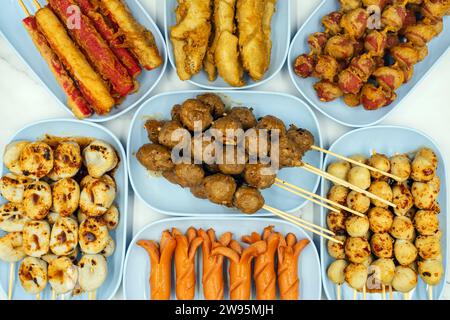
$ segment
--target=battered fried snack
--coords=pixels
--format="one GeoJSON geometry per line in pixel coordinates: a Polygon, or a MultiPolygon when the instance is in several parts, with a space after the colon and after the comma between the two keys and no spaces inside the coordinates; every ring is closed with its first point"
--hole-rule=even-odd
{"type": "Polygon", "coordinates": [[[239,59],[238,42],[238,38],[234,35],[228,31],[224,31],[220,35],[215,52],[215,61],[219,75],[230,85],[236,87],[240,87],[246,84],[243,79],[243,68],[239,59]]]}
{"type": "Polygon", "coordinates": [[[299,296],[298,262],[300,254],[305,247],[309,244],[309,240],[303,239],[297,242],[297,239],[295,235],[290,233],[285,238],[281,238],[280,244],[278,248],[278,283],[280,290],[280,300],[298,300],[299,296]]]}
{"type": "Polygon", "coordinates": [[[181,80],[187,80],[200,71],[202,66],[203,60],[206,54],[212,26],[210,20],[212,12],[211,7],[211,0],[178,0],[179,5],[176,10],[176,25],[170,28],[170,36],[174,49],[174,53],[178,75],[181,80]]]}
{"type": "Polygon", "coordinates": [[[161,236],[160,245],[158,245],[155,241],[145,240],[140,240],[136,243],[146,250],[150,258],[151,265],[150,280],[151,300],[169,300],[171,295],[171,267],[173,254],[177,245],[176,241],[172,236],[169,231],[164,231],[161,236]]]}

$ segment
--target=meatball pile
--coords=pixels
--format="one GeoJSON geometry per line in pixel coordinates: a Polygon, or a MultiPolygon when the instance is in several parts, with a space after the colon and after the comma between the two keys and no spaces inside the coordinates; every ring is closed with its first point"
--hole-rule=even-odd
{"type": "Polygon", "coordinates": [[[365,286],[372,291],[380,290],[382,286],[392,286],[394,290],[407,294],[416,287],[419,274],[426,284],[433,286],[440,282],[444,272],[441,251],[441,236],[438,217],[440,210],[437,200],[440,190],[440,179],[436,174],[438,163],[437,155],[429,147],[418,150],[412,160],[405,154],[397,154],[389,158],[385,155],[376,153],[367,159],[363,156],[357,155],[350,158],[397,176],[402,181],[395,181],[373,171],[341,161],[330,164],[327,171],[332,174],[373,193],[395,204],[397,208],[393,209],[380,202],[350,190],[340,185],[333,185],[328,194],[328,198],[366,215],[361,217],[342,211],[338,213],[330,211],[327,216],[328,227],[337,234],[336,238],[345,243],[342,245],[329,241],[327,245],[329,255],[336,260],[329,266],[328,277],[336,284],[347,282],[349,286],[357,290],[362,290],[365,286]]]}
{"type": "Polygon", "coordinates": [[[412,78],[415,64],[423,60],[428,54],[427,43],[440,34],[443,28],[443,17],[450,12],[450,2],[446,0],[418,0],[410,1],[388,0],[340,0],[341,9],[322,17],[322,24],[325,31],[311,34],[307,40],[311,53],[301,55],[296,58],[293,68],[297,76],[304,78],[313,77],[320,79],[314,86],[320,101],[329,102],[341,97],[349,107],[363,106],[367,110],[375,110],[390,105],[397,97],[395,91],[412,78]],[[378,26],[373,20],[368,8],[373,8],[374,4],[381,9],[381,22],[378,26]]]}
{"type": "Polygon", "coordinates": [[[16,141],[7,146],[3,157],[4,163],[10,172],[0,179],[0,193],[8,202],[0,206],[0,230],[8,234],[0,238],[0,260],[12,263],[20,262],[18,277],[25,292],[36,295],[44,291],[48,284],[58,294],[92,292],[99,288],[107,277],[107,258],[115,252],[115,241],[110,233],[119,225],[119,212],[114,203],[116,198],[117,188],[113,173],[119,162],[116,150],[107,142],[86,138],[72,138],[48,137],[42,141],[16,141]]]}
{"type": "Polygon", "coordinates": [[[221,98],[215,94],[207,93],[185,101],[180,105],[173,106],[170,120],[164,121],[151,119],[144,123],[151,143],[143,145],[136,154],[138,161],[148,170],[159,173],[170,182],[189,189],[194,196],[211,201],[216,204],[236,208],[247,215],[260,211],[265,202],[260,190],[269,188],[274,184],[277,173],[267,160],[277,159],[279,168],[300,166],[303,155],[314,145],[314,137],[310,132],[292,125],[287,129],[282,120],[270,115],[257,119],[250,108],[240,106],[227,109],[221,98]],[[183,153],[183,163],[174,163],[173,154],[179,155],[183,153]],[[271,132],[278,132],[277,144],[273,144],[271,132]],[[234,151],[231,156],[224,150],[230,150],[234,151]],[[278,146],[277,150],[272,149],[273,145],[278,146]],[[177,149],[181,144],[182,150],[177,149]]]}

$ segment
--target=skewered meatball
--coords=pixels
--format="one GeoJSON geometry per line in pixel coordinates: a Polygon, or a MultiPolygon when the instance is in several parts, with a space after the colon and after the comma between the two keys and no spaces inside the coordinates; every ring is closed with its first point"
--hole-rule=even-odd
{"type": "MultiPolygon", "coordinates": [[[[371,185],[368,190],[370,192],[378,196],[387,201],[392,202],[393,196],[393,192],[390,186],[387,182],[383,181],[376,181],[371,184],[371,185]]],[[[371,199],[371,203],[375,206],[378,207],[387,208],[388,206],[387,204],[383,203],[380,201],[375,199],[371,199]]]]}
{"type": "Polygon", "coordinates": [[[358,39],[362,37],[366,31],[368,18],[368,14],[366,10],[362,8],[359,8],[352,10],[342,16],[340,23],[340,25],[348,35],[355,39],[358,39]]]}
{"type": "Polygon", "coordinates": [[[338,185],[334,185],[330,190],[327,196],[328,199],[338,203],[342,205],[345,205],[347,200],[348,192],[349,194],[349,189],[345,187],[338,185]]]}
{"type": "Polygon", "coordinates": [[[53,207],[53,211],[65,217],[69,216],[74,213],[77,209],[79,205],[80,195],[80,188],[77,182],[73,179],[69,178],[65,178],[55,183],[52,187],[53,207]]]}
{"type": "Polygon", "coordinates": [[[415,243],[416,248],[417,246],[418,252],[419,254],[422,259],[440,259],[441,257],[441,247],[440,240],[439,236],[434,235],[432,236],[427,236],[421,235],[416,238],[415,243]]]}
{"type": "Polygon", "coordinates": [[[116,197],[117,187],[113,178],[106,175],[99,179],[95,179],[89,176],[88,176],[81,181],[82,190],[80,196],[80,210],[84,213],[89,216],[100,216],[106,213],[113,203],[116,197]]]}
{"type": "Polygon", "coordinates": [[[314,69],[313,76],[319,79],[324,80],[333,81],[333,80],[337,74],[339,69],[339,64],[336,59],[332,56],[328,55],[320,55],[317,57],[317,61],[314,69]]]}
{"type": "MultiPolygon", "coordinates": [[[[390,170],[390,162],[388,158],[384,155],[383,154],[375,153],[368,160],[368,165],[375,168],[385,172],[389,172],[390,170]]],[[[371,176],[375,179],[379,179],[383,177],[384,176],[380,173],[374,171],[370,171],[371,176]]]]}
{"type": "Polygon", "coordinates": [[[256,128],[259,129],[264,129],[270,132],[276,130],[277,130],[280,136],[282,136],[286,135],[286,127],[284,123],[281,119],[276,118],[276,117],[271,115],[267,115],[258,120],[258,122],[256,128]]]}
{"type": "Polygon", "coordinates": [[[350,263],[345,269],[344,273],[346,282],[354,289],[359,290],[361,290],[366,284],[368,276],[368,269],[365,265],[361,264],[350,263]]]}
{"type": "Polygon", "coordinates": [[[414,262],[417,258],[418,254],[417,248],[415,247],[413,243],[407,240],[396,240],[394,246],[394,253],[395,257],[400,265],[407,266],[414,262]]]}
{"type": "Polygon", "coordinates": [[[381,87],[377,87],[370,83],[366,83],[363,87],[361,91],[361,102],[363,106],[366,110],[376,110],[383,107],[387,105],[389,96],[386,93],[381,87]]]}
{"type": "Polygon", "coordinates": [[[366,216],[362,217],[354,215],[352,215],[346,219],[345,224],[347,233],[352,237],[364,237],[367,233],[369,229],[369,220],[366,216]]]}
{"type": "Polygon", "coordinates": [[[351,68],[358,76],[360,78],[365,82],[367,81],[372,74],[376,68],[376,63],[372,55],[368,54],[363,54],[352,59],[350,64],[351,68]]]}
{"type": "Polygon", "coordinates": [[[153,143],[159,144],[159,138],[160,132],[166,121],[162,121],[154,119],[150,119],[149,121],[148,119],[144,125],[148,135],[148,139],[153,143]]]}
{"type": "Polygon", "coordinates": [[[417,208],[421,209],[430,210],[435,210],[437,206],[436,200],[439,194],[439,189],[435,188],[437,187],[431,183],[414,182],[411,189],[411,192],[414,199],[414,204],[417,208]]]}
{"type": "Polygon", "coordinates": [[[371,184],[371,172],[367,169],[363,167],[356,166],[352,168],[351,168],[348,174],[347,179],[348,177],[348,182],[360,188],[365,190],[369,188],[371,184]]]}
{"type": "Polygon", "coordinates": [[[173,121],[177,121],[181,123],[181,105],[177,104],[175,105],[174,105],[171,111],[171,118],[173,121]]]}
{"type": "Polygon", "coordinates": [[[244,178],[247,184],[258,189],[263,189],[270,188],[275,182],[276,176],[276,172],[274,172],[272,168],[268,165],[262,164],[247,164],[244,173],[244,178]]]}
{"type": "Polygon", "coordinates": [[[353,263],[362,263],[367,260],[371,253],[370,245],[366,239],[362,237],[348,237],[345,243],[345,253],[349,261],[353,263]]]}
{"type": "Polygon", "coordinates": [[[368,269],[374,271],[373,277],[384,285],[390,285],[395,274],[395,265],[392,259],[383,258],[379,258],[373,262],[372,263],[370,268],[368,269]]]}
{"type": "Polygon", "coordinates": [[[422,261],[418,261],[418,272],[424,282],[429,285],[432,286],[439,284],[445,272],[443,266],[442,262],[438,260],[426,260],[422,261]]]}
{"type": "Polygon", "coordinates": [[[110,230],[115,230],[119,224],[120,213],[119,212],[118,208],[114,205],[112,205],[108,210],[102,217],[102,218],[106,225],[109,231],[110,230]]]}
{"type": "Polygon", "coordinates": [[[322,54],[324,48],[328,40],[328,36],[327,33],[321,32],[315,32],[308,37],[307,42],[310,48],[311,54],[322,54]]]}
{"type": "Polygon", "coordinates": [[[342,285],[345,281],[345,276],[344,272],[347,266],[348,266],[348,262],[342,259],[338,259],[340,260],[333,261],[328,268],[327,271],[328,278],[334,283],[340,285],[342,285]]]}
{"type": "Polygon", "coordinates": [[[14,203],[19,203],[23,201],[25,187],[27,183],[33,182],[33,179],[28,178],[23,176],[18,176],[14,174],[9,173],[4,176],[0,179],[0,194],[7,200],[14,203]]]}
{"type": "Polygon", "coordinates": [[[438,160],[436,155],[431,149],[427,148],[421,148],[417,153],[412,163],[412,169],[411,178],[416,181],[425,182],[432,180],[435,175],[437,170],[438,160]]]}
{"type": "Polygon", "coordinates": [[[105,223],[101,219],[89,217],[84,221],[80,225],[78,232],[79,245],[84,253],[92,254],[96,254],[102,251],[106,247],[108,240],[108,229],[105,223]]]}
{"type": "Polygon", "coordinates": [[[409,189],[406,184],[402,183],[403,184],[398,184],[393,186],[392,191],[393,194],[392,201],[396,206],[394,209],[395,214],[400,215],[404,215],[411,209],[414,204],[414,200],[412,195],[409,189]]]}
{"type": "Polygon", "coordinates": [[[20,155],[22,151],[30,142],[28,141],[14,141],[6,146],[4,151],[3,158],[3,162],[7,168],[11,171],[11,173],[18,175],[22,175],[23,174],[21,169],[20,168],[20,155]]]}
{"type": "Polygon", "coordinates": [[[206,177],[204,180],[204,184],[207,196],[210,201],[217,204],[222,205],[230,206],[232,204],[234,195],[237,187],[235,180],[231,177],[226,175],[220,174],[216,174],[206,177]]]}
{"type": "Polygon", "coordinates": [[[139,162],[148,170],[160,172],[169,171],[173,169],[174,165],[171,158],[171,153],[166,147],[156,144],[145,144],[137,152],[136,156],[139,162]]]}
{"type": "Polygon", "coordinates": [[[393,218],[393,214],[388,210],[387,209],[378,207],[373,207],[368,213],[368,217],[370,225],[370,229],[375,233],[383,233],[388,232],[391,228],[394,219],[393,218]]]}
{"type": "Polygon", "coordinates": [[[193,99],[187,99],[182,105],[180,111],[180,119],[182,123],[188,130],[192,131],[203,131],[209,127],[212,123],[213,119],[210,108],[199,100],[193,99]]]}
{"type": "Polygon", "coordinates": [[[106,259],[104,256],[97,254],[93,255],[87,254],[89,255],[83,255],[79,262],[79,277],[78,281],[81,288],[84,292],[92,292],[100,288],[106,279],[108,271],[108,268],[106,259]]]}
{"type": "Polygon", "coordinates": [[[164,124],[161,128],[158,138],[158,143],[162,145],[171,149],[178,145],[186,139],[190,139],[190,134],[179,122],[171,120],[173,121],[168,121],[164,123],[164,124]]]}
{"type": "Polygon", "coordinates": [[[244,149],[233,147],[233,149],[229,148],[225,148],[222,157],[218,157],[216,162],[220,171],[224,174],[233,175],[237,175],[241,174],[244,170],[247,162],[247,158],[244,149]]]}
{"type": "Polygon", "coordinates": [[[398,68],[385,66],[377,69],[373,74],[376,78],[378,84],[387,90],[395,90],[399,88],[404,82],[404,74],[402,70],[398,68]]]}
{"type": "Polygon", "coordinates": [[[390,234],[396,239],[409,240],[411,241],[414,237],[414,232],[415,234],[414,227],[412,221],[408,217],[402,216],[396,216],[394,219],[392,226],[390,230],[390,234]]]}
{"type": "MultiPolygon", "coordinates": [[[[355,52],[354,41],[346,35],[335,35],[329,39],[326,43],[324,51],[326,55],[330,56],[338,60],[349,60],[353,56],[355,52]]],[[[319,61],[321,57],[328,57],[326,56],[319,56],[319,61]]],[[[331,80],[330,78],[327,79],[331,80]]]]}
{"type": "Polygon", "coordinates": [[[392,285],[395,290],[403,293],[407,293],[409,292],[416,287],[418,278],[416,272],[410,268],[405,266],[397,266],[395,270],[395,274],[393,279],[392,281],[392,285]]]}
{"type": "Polygon", "coordinates": [[[315,68],[316,62],[316,58],[314,55],[302,54],[297,57],[294,63],[294,71],[296,75],[305,78],[311,77],[313,73],[315,68]]]}
{"type": "MultiPolygon", "coordinates": [[[[327,245],[327,250],[330,256],[334,258],[335,259],[345,259],[345,252],[344,245],[330,240],[328,240],[327,245]]],[[[333,238],[340,241],[344,242],[345,244],[346,236],[340,235],[338,235],[333,238]]]]}
{"type": "Polygon", "coordinates": [[[338,84],[332,82],[327,80],[322,80],[314,84],[314,89],[316,90],[319,100],[325,102],[329,102],[334,100],[342,96],[343,94],[342,90],[340,89],[338,84]]]}
{"type": "Polygon", "coordinates": [[[343,14],[341,12],[335,11],[323,17],[321,21],[327,33],[329,33],[333,35],[338,34],[340,33],[342,29],[340,25],[340,23],[343,14]]]}
{"type": "MultiPolygon", "coordinates": [[[[355,154],[357,155],[353,155],[349,157],[351,159],[357,162],[362,164],[366,164],[367,160],[367,159],[364,155],[360,154],[355,154]]],[[[358,167],[358,165],[352,164],[352,167],[358,167]]]]}
{"type": "Polygon", "coordinates": [[[367,51],[368,52],[375,56],[383,56],[387,45],[387,37],[386,33],[376,30],[371,30],[365,38],[364,46],[367,51]]]}
{"type": "Polygon", "coordinates": [[[190,192],[197,198],[201,199],[205,199],[209,198],[207,196],[206,190],[203,183],[201,184],[190,188],[190,192]]]}
{"type": "Polygon", "coordinates": [[[60,257],[51,261],[48,266],[48,276],[49,282],[53,290],[58,294],[64,294],[73,290],[77,284],[78,278],[78,269],[73,263],[71,259],[67,257],[60,257]]]}
{"type": "Polygon", "coordinates": [[[175,167],[174,172],[176,176],[181,180],[179,181],[183,181],[185,185],[182,186],[186,187],[192,187],[201,184],[205,175],[203,168],[199,165],[191,164],[176,164],[175,167]]]}
{"type": "Polygon", "coordinates": [[[360,0],[339,0],[343,11],[350,11],[361,7],[362,5],[362,1],[360,0]]]}
{"type": "Polygon", "coordinates": [[[222,117],[225,111],[225,105],[222,100],[218,95],[210,93],[206,93],[206,94],[199,95],[198,94],[197,99],[204,103],[210,110],[210,112],[215,118],[222,117]]]}
{"type": "Polygon", "coordinates": [[[434,235],[438,233],[439,229],[439,221],[438,216],[434,211],[422,210],[418,210],[415,215],[413,220],[416,230],[422,235],[434,235]]]}
{"type": "Polygon", "coordinates": [[[345,222],[346,220],[346,214],[343,212],[338,212],[330,211],[327,215],[327,225],[330,230],[337,234],[345,234],[346,230],[345,222]]]}
{"type": "Polygon", "coordinates": [[[216,163],[216,152],[217,154],[223,149],[223,145],[217,141],[216,141],[215,137],[211,136],[209,131],[201,134],[195,135],[191,141],[191,153],[192,157],[195,161],[196,164],[205,163],[211,165],[216,163]]]}
{"type": "Polygon", "coordinates": [[[76,248],[78,243],[78,223],[71,218],[63,217],[59,217],[56,221],[52,229],[50,239],[50,248],[51,252],[59,256],[66,256],[73,252],[76,248]]]}
{"type": "Polygon", "coordinates": [[[402,182],[406,181],[409,177],[411,173],[411,162],[407,155],[405,154],[401,154],[391,157],[390,161],[390,165],[391,173],[396,176],[402,179],[399,181],[402,182]]]}
{"type": "Polygon", "coordinates": [[[243,137],[244,133],[242,125],[240,121],[236,117],[228,116],[220,118],[215,121],[212,126],[212,130],[214,130],[214,135],[218,141],[225,145],[237,145],[243,137]]]}
{"type": "Polygon", "coordinates": [[[248,129],[245,134],[245,148],[248,154],[250,160],[253,162],[259,159],[267,159],[269,155],[271,147],[270,137],[270,133],[263,129],[248,129]]]}
{"type": "MultiPolygon", "coordinates": [[[[297,144],[295,144],[293,140],[290,139],[286,136],[280,136],[278,143],[279,144],[278,149],[271,147],[271,156],[276,159],[278,156],[280,167],[284,168],[289,167],[295,167],[300,164],[303,153],[297,144]]],[[[275,142],[272,140],[272,144],[275,142]]]]}
{"type": "Polygon", "coordinates": [[[230,116],[235,118],[241,123],[244,130],[246,130],[255,127],[257,123],[255,116],[253,113],[253,109],[252,108],[242,107],[233,107],[230,112],[229,114],[230,116]]]}
{"type": "Polygon", "coordinates": [[[327,172],[332,175],[338,178],[343,180],[347,180],[347,176],[351,168],[351,164],[345,161],[338,161],[330,164],[327,169],[327,172]]]}
{"type": "Polygon", "coordinates": [[[392,31],[398,31],[403,27],[406,17],[406,9],[404,6],[400,5],[393,5],[389,6],[383,11],[382,16],[382,23],[385,27],[389,27],[391,32],[392,31]]]}
{"type": "Polygon", "coordinates": [[[26,222],[30,220],[26,215],[24,211],[21,203],[13,203],[9,202],[0,206],[0,230],[10,233],[11,232],[21,232],[26,222]]]}
{"type": "Polygon", "coordinates": [[[379,258],[392,258],[393,254],[393,240],[388,233],[375,233],[371,238],[370,242],[372,250],[373,253],[379,258]]]}
{"type": "Polygon", "coordinates": [[[370,198],[362,194],[355,191],[351,191],[348,196],[347,199],[347,206],[351,209],[357,211],[361,213],[364,213],[368,211],[370,207],[370,202],[371,204],[370,198]]]}
{"type": "Polygon", "coordinates": [[[354,67],[350,67],[346,69],[345,69],[339,74],[338,79],[338,84],[340,88],[344,94],[358,94],[364,84],[363,80],[359,77],[354,67]]]}
{"type": "Polygon", "coordinates": [[[253,214],[262,209],[265,203],[264,199],[259,190],[251,187],[241,186],[243,187],[238,188],[234,196],[233,202],[234,206],[244,213],[249,214],[253,214]]]}
{"type": "Polygon", "coordinates": [[[295,143],[300,149],[302,153],[305,153],[311,149],[311,148],[314,144],[314,137],[311,132],[307,130],[302,128],[298,128],[294,125],[290,125],[288,130],[287,133],[287,137],[295,143]]]}

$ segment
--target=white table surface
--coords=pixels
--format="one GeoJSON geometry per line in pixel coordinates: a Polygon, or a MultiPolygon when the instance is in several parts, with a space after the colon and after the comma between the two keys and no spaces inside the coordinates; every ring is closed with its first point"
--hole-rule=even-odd
{"type": "MultiPolygon", "coordinates": [[[[3,150],[10,136],[26,124],[40,120],[54,118],[68,118],[67,114],[47,91],[35,78],[2,37],[0,37],[0,95],[2,99],[0,106],[0,150],[3,150]]],[[[434,69],[401,104],[398,111],[390,115],[382,124],[409,126],[421,130],[434,138],[441,148],[447,164],[450,164],[450,53],[447,54],[434,69]]],[[[129,238],[148,223],[166,217],[151,210],[133,194],[130,185],[129,238]]],[[[291,27],[292,38],[298,29],[321,0],[292,0],[291,27]]],[[[315,111],[320,123],[325,147],[329,146],[337,138],[352,129],[338,124],[315,111]]],[[[267,84],[260,86],[256,90],[283,92],[299,96],[289,77],[286,65],[281,72],[267,84]]],[[[181,90],[196,89],[196,87],[179,80],[174,70],[169,66],[162,80],[151,95],[172,90],[181,90]]],[[[116,120],[103,124],[114,132],[125,146],[127,135],[133,111],[116,120]]],[[[163,31],[163,7],[160,0],[139,0],[157,23],[163,31]]],[[[319,212],[317,207],[308,205],[298,213],[304,217],[311,219],[319,212]]],[[[450,285],[447,285],[443,298],[450,299],[450,285]]],[[[116,295],[117,300],[122,298],[121,288],[116,295]]]]}

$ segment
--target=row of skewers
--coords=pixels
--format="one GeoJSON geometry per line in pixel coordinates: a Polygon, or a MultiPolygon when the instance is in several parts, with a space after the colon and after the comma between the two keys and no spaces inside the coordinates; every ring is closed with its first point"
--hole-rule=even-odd
{"type": "Polygon", "coordinates": [[[0,260],[10,263],[8,299],[13,299],[16,262],[20,262],[18,277],[24,290],[39,299],[49,283],[52,289],[52,300],[59,294],[63,300],[66,294],[78,295],[86,291],[90,299],[94,299],[96,291],[107,278],[108,271],[107,260],[115,251],[115,241],[110,233],[119,225],[119,211],[114,204],[117,192],[117,186],[113,177],[114,171],[118,165],[119,159],[114,148],[106,142],[89,138],[48,136],[40,141],[14,141],[6,147],[3,158],[4,164],[10,172],[0,179],[0,193],[7,202],[0,206],[0,230],[7,233],[0,238],[0,260]]]}

